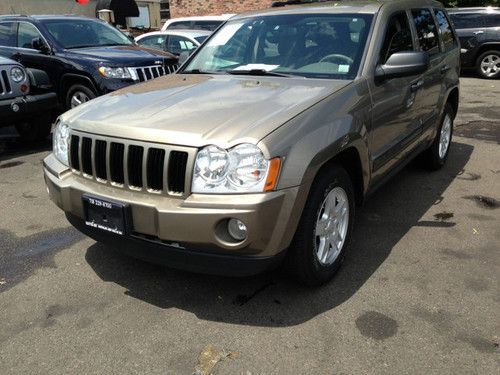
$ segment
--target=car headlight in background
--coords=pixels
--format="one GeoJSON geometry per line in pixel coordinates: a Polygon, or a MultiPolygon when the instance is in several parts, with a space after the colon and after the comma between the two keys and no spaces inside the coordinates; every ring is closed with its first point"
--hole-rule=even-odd
{"type": "Polygon", "coordinates": [[[103,77],[110,78],[127,79],[131,79],[132,77],[128,69],[129,68],[117,67],[119,68],[103,67],[99,67],[98,71],[103,77]]]}
{"type": "Polygon", "coordinates": [[[57,121],[53,133],[53,152],[56,158],[62,163],[67,166],[69,166],[68,154],[69,150],[69,146],[70,130],[69,126],[61,121],[57,121]]]}
{"type": "Polygon", "coordinates": [[[273,190],[276,186],[281,163],[279,158],[267,160],[257,146],[250,144],[241,144],[229,150],[225,150],[213,145],[204,148],[198,152],[195,163],[193,176],[192,193],[255,193],[273,190]]]}
{"type": "Polygon", "coordinates": [[[18,83],[23,81],[26,77],[24,70],[19,67],[13,67],[10,72],[11,79],[15,82],[18,83]]]}

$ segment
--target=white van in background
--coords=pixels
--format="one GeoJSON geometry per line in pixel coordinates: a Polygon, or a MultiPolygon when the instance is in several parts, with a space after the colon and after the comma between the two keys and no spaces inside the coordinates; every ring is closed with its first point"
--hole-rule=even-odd
{"type": "Polygon", "coordinates": [[[164,31],[168,29],[182,29],[205,30],[213,31],[216,29],[223,23],[236,14],[224,14],[219,16],[201,16],[185,17],[170,19],[166,21],[161,30],[164,31]]]}

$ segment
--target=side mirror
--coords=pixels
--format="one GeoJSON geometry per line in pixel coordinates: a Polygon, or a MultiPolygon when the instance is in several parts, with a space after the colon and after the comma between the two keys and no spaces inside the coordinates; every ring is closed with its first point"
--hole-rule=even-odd
{"type": "Polygon", "coordinates": [[[190,52],[186,51],[182,51],[184,52],[181,52],[178,59],[179,65],[181,65],[185,63],[189,57],[190,56],[190,52]]]}
{"type": "Polygon", "coordinates": [[[420,74],[427,70],[429,66],[429,55],[425,52],[399,52],[391,55],[388,59],[385,64],[376,66],[375,77],[380,80],[392,78],[411,76],[420,74]]]}
{"type": "Polygon", "coordinates": [[[47,54],[50,53],[50,49],[48,45],[39,37],[40,38],[36,38],[32,39],[32,47],[37,50],[38,50],[43,53],[47,54]]]}

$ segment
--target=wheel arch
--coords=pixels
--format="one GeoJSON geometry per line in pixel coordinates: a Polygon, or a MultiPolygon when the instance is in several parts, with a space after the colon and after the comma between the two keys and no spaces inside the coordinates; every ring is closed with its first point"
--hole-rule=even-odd
{"type": "Polygon", "coordinates": [[[98,91],[96,86],[90,77],[81,74],[71,73],[67,73],[62,77],[59,92],[59,98],[61,103],[66,103],[66,97],[68,89],[72,86],[76,84],[81,84],[86,86],[93,91],[98,95],[98,91]]]}
{"type": "Polygon", "coordinates": [[[456,116],[458,111],[459,103],[459,88],[457,87],[453,87],[449,92],[445,103],[450,103],[453,109],[454,113],[454,119],[456,116]]]}

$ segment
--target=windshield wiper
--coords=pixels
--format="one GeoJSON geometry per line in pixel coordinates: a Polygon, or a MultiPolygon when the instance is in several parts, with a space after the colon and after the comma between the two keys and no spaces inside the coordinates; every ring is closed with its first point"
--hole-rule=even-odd
{"type": "Polygon", "coordinates": [[[233,70],[227,71],[228,74],[237,75],[261,76],[266,76],[287,77],[292,77],[293,75],[276,72],[270,71],[268,71],[264,69],[251,69],[245,70],[235,69],[233,70]]]}

